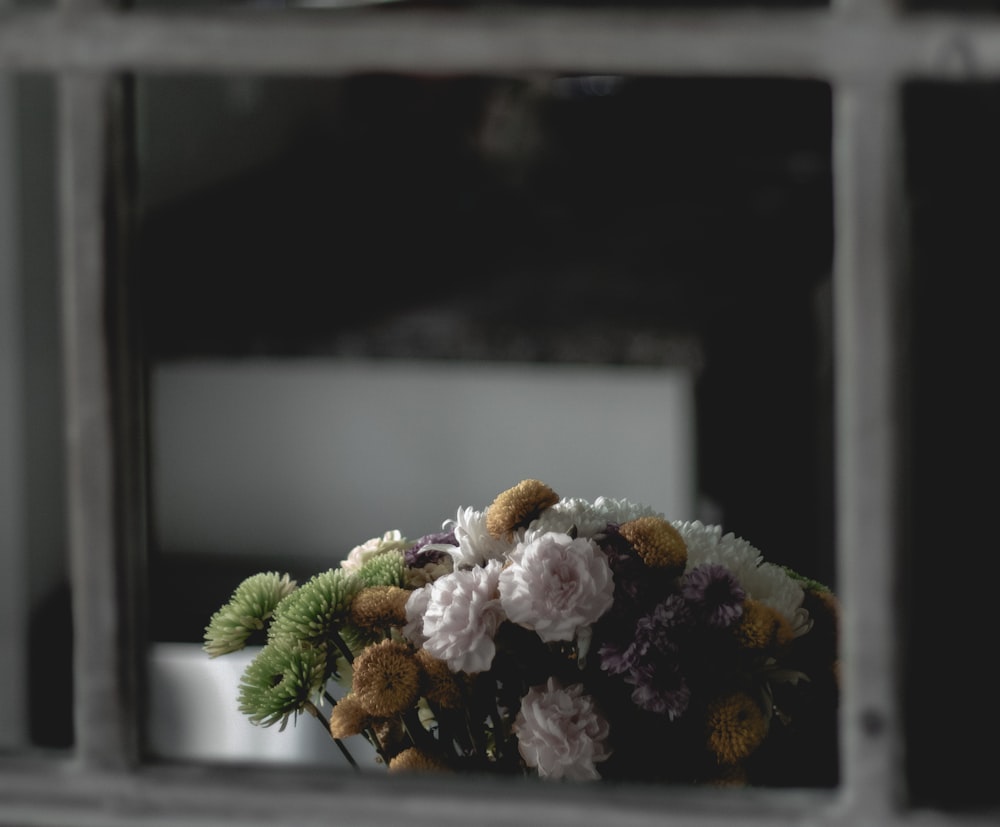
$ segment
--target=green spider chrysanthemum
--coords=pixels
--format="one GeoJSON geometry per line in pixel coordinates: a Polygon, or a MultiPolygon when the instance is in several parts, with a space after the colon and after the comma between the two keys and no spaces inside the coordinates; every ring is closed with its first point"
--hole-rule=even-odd
{"type": "Polygon", "coordinates": [[[266,645],[246,668],[241,680],[239,696],[239,710],[249,716],[252,724],[267,727],[280,722],[280,729],[284,729],[290,716],[297,714],[322,691],[326,675],[326,650],[305,645],[273,642],[266,645]]]}
{"type": "Polygon", "coordinates": [[[357,572],[357,576],[362,583],[364,587],[381,586],[393,586],[400,587],[404,586],[406,577],[406,565],[404,552],[399,550],[391,550],[377,555],[365,562],[357,572]]]}
{"type": "Polygon", "coordinates": [[[279,640],[287,638],[323,648],[344,622],[354,597],[363,585],[357,576],[337,567],[316,575],[289,595],[276,609],[269,631],[269,640],[279,640]]]}
{"type": "Polygon", "coordinates": [[[286,574],[280,575],[274,571],[254,575],[244,580],[236,589],[228,602],[214,613],[205,629],[203,648],[212,658],[244,649],[252,632],[263,630],[280,602],[296,589],[296,582],[286,574]]]}

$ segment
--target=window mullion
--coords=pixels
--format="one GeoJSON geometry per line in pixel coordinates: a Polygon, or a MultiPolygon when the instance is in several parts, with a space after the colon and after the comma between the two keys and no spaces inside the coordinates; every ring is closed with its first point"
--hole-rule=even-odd
{"type": "Polygon", "coordinates": [[[74,713],[76,754],[83,765],[97,769],[120,769],[135,762],[136,745],[134,628],[129,620],[132,593],[121,520],[121,419],[116,383],[116,302],[108,242],[110,192],[109,145],[114,104],[113,79],[103,74],[61,76],[58,89],[58,151],[60,167],[61,298],[66,412],[68,540],[72,589],[74,638],[74,713]]]}
{"type": "Polygon", "coordinates": [[[0,638],[0,659],[13,667],[0,683],[0,748],[20,747],[27,741],[28,729],[27,689],[21,677],[27,670],[27,625],[28,603],[25,586],[27,580],[24,475],[26,450],[24,446],[24,370],[23,333],[20,315],[22,298],[19,270],[17,179],[15,164],[15,83],[11,77],[0,76],[0,547],[6,551],[0,557],[0,623],[5,632],[0,638]]]}
{"type": "Polygon", "coordinates": [[[835,256],[836,416],[838,581],[845,608],[842,649],[843,681],[842,723],[844,792],[851,806],[866,814],[893,811],[903,804],[902,761],[903,742],[899,687],[899,618],[898,571],[903,505],[901,458],[905,366],[901,337],[903,314],[902,155],[899,89],[892,78],[838,86],[835,95],[835,217],[837,240],[835,256]]]}

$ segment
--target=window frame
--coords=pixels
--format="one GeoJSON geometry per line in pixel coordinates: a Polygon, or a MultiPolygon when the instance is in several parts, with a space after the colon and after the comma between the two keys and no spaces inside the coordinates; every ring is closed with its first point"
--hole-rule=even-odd
{"type": "Polygon", "coordinates": [[[1000,16],[904,13],[894,0],[832,0],[830,7],[805,11],[517,9],[301,12],[247,10],[158,12],[115,10],[93,0],[65,0],[54,9],[11,9],[0,13],[0,70],[44,72],[57,78],[61,275],[69,547],[73,594],[75,747],[70,758],[0,758],[0,821],[24,824],[261,824],[273,822],[383,824],[404,812],[415,825],[466,824],[471,816],[488,826],[527,820],[554,825],[616,822],[624,827],[660,824],[995,824],[995,817],[910,809],[903,777],[905,742],[901,712],[897,583],[904,500],[902,415],[906,404],[907,244],[903,205],[901,95],[903,83],[916,78],[971,80],[1000,77],[1000,16]],[[841,783],[837,791],[561,788],[524,783],[513,797],[508,783],[395,778],[335,777],[319,770],[148,763],[141,754],[145,643],[137,638],[143,603],[145,538],[142,395],[124,276],[128,265],[130,161],[124,136],[128,73],[146,70],[214,73],[337,74],[370,69],[504,73],[552,70],[806,78],[828,82],[833,92],[835,235],[833,286],[835,374],[835,482],[838,589],[844,609],[842,642],[841,783]]]}

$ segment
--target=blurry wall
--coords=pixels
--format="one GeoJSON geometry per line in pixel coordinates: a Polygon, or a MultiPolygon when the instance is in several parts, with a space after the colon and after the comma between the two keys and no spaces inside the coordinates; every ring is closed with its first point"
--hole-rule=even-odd
{"type": "Polygon", "coordinates": [[[155,367],[151,384],[153,517],[160,550],[270,556],[279,567],[284,559],[310,557],[318,571],[336,562],[356,544],[395,528],[412,539],[435,531],[462,506],[486,507],[498,493],[527,477],[541,479],[563,496],[624,498],[648,503],[673,518],[690,518],[695,505],[695,452],[692,373],[686,369],[489,363],[314,359],[262,360],[168,362],[155,367]]]}

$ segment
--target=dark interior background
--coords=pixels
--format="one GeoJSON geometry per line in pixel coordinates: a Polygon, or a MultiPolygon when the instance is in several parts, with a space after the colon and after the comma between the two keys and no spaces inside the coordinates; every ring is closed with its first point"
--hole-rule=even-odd
{"type": "MultiPolygon", "coordinates": [[[[587,77],[529,79],[371,75],[354,77],[312,91],[329,95],[329,109],[296,131],[284,152],[246,174],[160,205],[142,216],[137,267],[144,333],[151,359],[317,355],[619,364],[684,364],[697,371],[698,483],[712,515],[778,560],[832,584],[829,302],[832,232],[829,88],[810,82],[587,77]],[[433,335],[419,323],[435,318],[433,335]]],[[[176,610],[152,630],[153,638],[200,640],[206,616],[232,588],[232,570],[224,587],[204,577],[206,556],[191,560],[210,594],[179,623],[176,610]]],[[[189,578],[180,555],[158,548],[163,569],[152,583],[189,578]]]]}
{"type": "Polygon", "coordinates": [[[906,160],[912,243],[913,327],[910,338],[915,369],[911,396],[908,446],[911,450],[909,524],[900,582],[909,600],[905,633],[907,728],[910,744],[910,782],[920,802],[961,808],[1000,804],[989,763],[976,756],[975,743],[1000,736],[1000,720],[992,666],[994,586],[1000,575],[998,557],[959,527],[970,526],[974,535],[991,531],[995,486],[981,481],[995,453],[995,406],[989,377],[995,373],[995,305],[990,297],[1000,269],[996,233],[1000,223],[1000,157],[1000,84],[912,84],[907,87],[903,101],[907,140],[906,160]]]}

